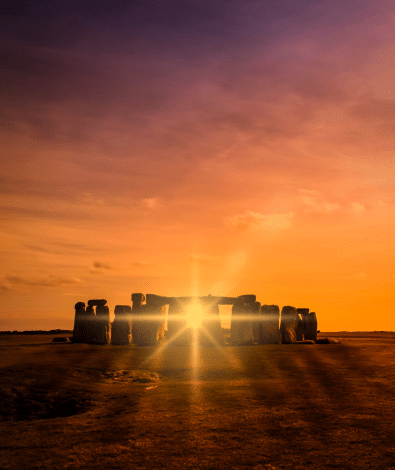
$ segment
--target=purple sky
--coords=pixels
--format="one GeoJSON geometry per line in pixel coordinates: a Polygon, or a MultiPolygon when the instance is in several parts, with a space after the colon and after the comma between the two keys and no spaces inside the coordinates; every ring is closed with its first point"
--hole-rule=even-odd
{"type": "Polygon", "coordinates": [[[395,15],[391,1],[292,1],[218,2],[194,1],[172,2],[15,2],[1,6],[1,152],[0,280],[3,309],[0,315],[0,329],[16,328],[28,318],[36,327],[72,327],[74,302],[105,296],[111,305],[129,303],[133,290],[168,295],[187,295],[196,289],[203,294],[256,294],[260,302],[316,309],[321,329],[354,329],[356,317],[360,329],[393,329],[394,245],[395,15]],[[379,317],[371,319],[375,308],[379,317]]]}

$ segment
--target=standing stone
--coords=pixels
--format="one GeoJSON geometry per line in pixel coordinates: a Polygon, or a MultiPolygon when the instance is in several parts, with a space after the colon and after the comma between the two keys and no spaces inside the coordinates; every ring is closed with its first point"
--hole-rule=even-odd
{"type": "Polygon", "coordinates": [[[145,298],[144,294],[140,293],[134,293],[131,295],[132,305],[132,339],[135,344],[137,340],[135,340],[138,336],[139,323],[138,322],[139,315],[141,314],[141,310],[144,302],[145,302],[145,298]]]}
{"type": "Polygon", "coordinates": [[[95,333],[96,331],[94,343],[103,345],[110,344],[111,340],[111,325],[109,311],[109,307],[105,305],[97,305],[96,310],[95,333]]]}
{"type": "Polygon", "coordinates": [[[281,342],[280,323],[280,310],[278,305],[262,305],[261,310],[261,320],[259,332],[259,344],[278,344],[281,342]]]}
{"type": "Polygon", "coordinates": [[[200,331],[198,331],[199,337],[199,342],[205,345],[223,345],[224,340],[223,339],[219,308],[219,303],[220,299],[214,297],[210,296],[200,298],[201,305],[204,313],[204,317],[202,323],[200,331]]]}
{"type": "Polygon", "coordinates": [[[107,301],[108,300],[102,299],[93,299],[88,301],[88,306],[102,306],[106,305],[107,301]]]}
{"type": "Polygon", "coordinates": [[[85,338],[84,335],[84,327],[83,323],[85,314],[86,314],[85,309],[85,303],[83,302],[77,302],[75,305],[75,318],[73,332],[72,341],[76,343],[83,343],[85,338]]]}
{"type": "Polygon", "coordinates": [[[133,305],[132,314],[133,315],[132,330],[133,339],[134,343],[140,346],[154,346],[158,344],[159,340],[164,337],[164,332],[166,308],[159,296],[150,295],[147,299],[149,302],[143,305],[145,298],[143,294],[132,294],[133,305]]]}
{"type": "Polygon", "coordinates": [[[304,337],[304,326],[301,318],[299,314],[297,312],[297,318],[296,316],[297,321],[296,332],[296,337],[297,341],[303,341],[304,337]]]}
{"type": "Polygon", "coordinates": [[[283,306],[281,313],[281,324],[280,328],[281,334],[281,340],[283,344],[288,344],[295,343],[297,340],[296,332],[298,323],[297,317],[298,317],[296,308],[291,306],[283,306]]]}
{"type": "Polygon", "coordinates": [[[261,306],[260,302],[253,302],[251,305],[252,315],[257,318],[252,320],[252,324],[253,342],[256,344],[258,344],[260,340],[260,329],[262,321],[261,320],[261,306]]]}
{"type": "Polygon", "coordinates": [[[253,343],[252,320],[252,308],[251,303],[255,302],[256,296],[240,296],[235,299],[235,302],[232,308],[231,321],[230,341],[232,345],[245,345],[253,343]]]}
{"type": "Polygon", "coordinates": [[[169,304],[168,317],[166,338],[168,343],[172,345],[186,345],[191,344],[192,340],[192,336],[185,317],[185,313],[187,308],[188,303],[182,301],[176,298],[172,298],[174,299],[170,299],[169,304]]]}
{"type": "Polygon", "coordinates": [[[86,308],[85,314],[81,322],[82,335],[83,341],[80,342],[90,344],[94,344],[96,335],[96,317],[95,312],[93,306],[88,304],[86,308]]]}
{"type": "Polygon", "coordinates": [[[131,343],[132,339],[131,307],[127,305],[116,305],[114,311],[115,317],[111,327],[111,343],[115,345],[127,345],[131,343]]]}
{"type": "Polygon", "coordinates": [[[153,309],[153,315],[156,316],[156,329],[157,343],[161,342],[165,340],[166,311],[166,306],[170,300],[166,297],[160,296],[152,294],[146,294],[146,303],[149,307],[153,309]]]}
{"type": "MultiPolygon", "coordinates": [[[[307,325],[307,318],[309,314],[309,309],[307,308],[297,308],[297,312],[301,319],[301,326],[298,325],[298,329],[299,327],[302,331],[303,338],[301,339],[306,339],[305,337],[305,333],[307,325]]],[[[301,335],[298,335],[298,339],[299,337],[301,335]]]]}
{"type": "Polygon", "coordinates": [[[305,318],[305,328],[304,326],[305,334],[305,338],[306,340],[310,340],[317,341],[317,331],[318,327],[316,313],[314,312],[310,312],[305,318]]]}

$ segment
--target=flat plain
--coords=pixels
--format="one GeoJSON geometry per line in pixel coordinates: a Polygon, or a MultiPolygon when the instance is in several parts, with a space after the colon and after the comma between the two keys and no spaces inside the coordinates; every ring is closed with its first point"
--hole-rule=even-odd
{"type": "Polygon", "coordinates": [[[341,469],[395,469],[395,333],[373,332],[369,333],[320,333],[321,337],[329,336],[341,339],[341,344],[308,344],[226,347],[202,346],[198,348],[163,345],[158,347],[104,346],[52,342],[53,336],[32,336],[0,335],[0,469],[131,469],[166,468],[341,469]]]}

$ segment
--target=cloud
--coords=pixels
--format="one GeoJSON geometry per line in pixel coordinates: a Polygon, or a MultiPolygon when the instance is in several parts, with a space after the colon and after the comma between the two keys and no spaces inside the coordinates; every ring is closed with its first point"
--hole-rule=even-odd
{"type": "Polygon", "coordinates": [[[152,198],[143,199],[141,202],[142,206],[146,208],[146,209],[155,210],[160,208],[164,206],[160,203],[160,199],[156,197],[152,198]]]}
{"type": "Polygon", "coordinates": [[[99,262],[98,261],[94,261],[93,264],[96,269],[100,269],[109,270],[113,269],[113,267],[105,263],[99,262]]]}
{"type": "Polygon", "coordinates": [[[79,278],[65,277],[60,277],[52,275],[47,275],[47,277],[26,277],[15,275],[9,275],[5,277],[7,281],[6,286],[17,287],[19,286],[24,287],[39,287],[52,288],[64,286],[71,286],[79,284],[83,281],[79,278]]]}
{"type": "Polygon", "coordinates": [[[315,190],[299,189],[299,193],[301,194],[301,201],[309,207],[305,209],[306,213],[316,212],[328,214],[338,210],[342,207],[337,203],[332,203],[325,200],[321,194],[315,190]]]}
{"type": "Polygon", "coordinates": [[[266,215],[249,211],[245,213],[230,217],[225,220],[226,224],[234,227],[240,231],[259,231],[257,230],[274,231],[288,229],[292,226],[291,220],[295,214],[291,212],[287,214],[270,214],[266,215]]]}
{"type": "Polygon", "coordinates": [[[357,202],[353,202],[351,205],[351,208],[349,209],[349,213],[357,215],[361,215],[365,210],[365,206],[357,202]]]}

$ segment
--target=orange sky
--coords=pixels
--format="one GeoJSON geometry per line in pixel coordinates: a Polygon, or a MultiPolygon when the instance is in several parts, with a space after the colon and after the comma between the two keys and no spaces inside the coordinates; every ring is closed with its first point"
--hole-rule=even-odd
{"type": "Polygon", "coordinates": [[[28,1],[2,15],[4,32],[0,42],[7,55],[2,69],[1,164],[0,271],[1,299],[0,330],[73,328],[75,302],[106,297],[111,310],[117,304],[129,304],[132,291],[172,296],[198,294],[227,295],[255,294],[261,303],[307,307],[316,312],[320,330],[394,330],[394,253],[395,17],[391,1],[338,1],[216,2],[195,1],[164,4],[148,1],[127,8],[121,3],[96,2],[96,7],[72,1],[62,8],[28,1]]]}

